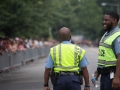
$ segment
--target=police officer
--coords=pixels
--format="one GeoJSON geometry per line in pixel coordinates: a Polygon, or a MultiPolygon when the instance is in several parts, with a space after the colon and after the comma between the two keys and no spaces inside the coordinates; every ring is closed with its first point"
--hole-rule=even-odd
{"type": "Polygon", "coordinates": [[[65,27],[64,27],[59,30],[59,36],[58,36],[60,40],[61,43],[55,46],[50,49],[50,55],[45,65],[44,82],[44,90],[50,90],[48,83],[49,79],[50,72],[53,67],[53,70],[55,74],[54,74],[55,76],[53,77],[56,77],[55,81],[53,85],[53,90],[81,90],[80,81],[78,75],[79,77],[80,71],[81,70],[82,70],[84,79],[85,81],[85,86],[84,90],[90,90],[89,80],[89,76],[87,68],[88,63],[89,64],[85,56],[85,50],[76,45],[75,45],[71,43],[70,42],[71,38],[71,34],[69,29],[65,27]]]}
{"type": "Polygon", "coordinates": [[[105,31],[106,31],[102,38],[101,39],[99,45],[98,63],[98,67],[95,73],[95,76],[97,80],[100,74],[101,75],[100,86],[100,90],[120,90],[120,29],[118,27],[119,17],[118,13],[114,12],[109,12],[104,15],[103,26],[105,31]]]}

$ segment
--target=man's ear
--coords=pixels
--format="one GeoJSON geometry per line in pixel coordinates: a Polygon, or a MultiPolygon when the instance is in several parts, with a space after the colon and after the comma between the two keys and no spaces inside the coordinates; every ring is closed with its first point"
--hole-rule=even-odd
{"type": "Polygon", "coordinates": [[[61,40],[60,34],[59,36],[58,34],[58,39],[61,40]]]}
{"type": "Polygon", "coordinates": [[[117,23],[117,19],[113,19],[113,23],[117,23]]]}
{"type": "Polygon", "coordinates": [[[71,33],[69,38],[70,40],[71,38],[71,33]]]}
{"type": "Polygon", "coordinates": [[[60,39],[60,36],[58,34],[58,39],[60,39]]]}

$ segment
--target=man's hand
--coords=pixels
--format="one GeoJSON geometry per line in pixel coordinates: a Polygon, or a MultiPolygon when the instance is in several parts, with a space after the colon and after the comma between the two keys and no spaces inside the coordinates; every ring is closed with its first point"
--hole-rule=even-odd
{"type": "Polygon", "coordinates": [[[116,70],[114,78],[112,82],[112,88],[114,89],[118,89],[116,88],[120,87],[120,54],[117,55],[118,58],[116,64],[116,70]]]}
{"type": "Polygon", "coordinates": [[[120,78],[116,76],[116,78],[115,76],[112,82],[112,88],[114,89],[118,89],[120,86],[120,78]]]}
{"type": "Polygon", "coordinates": [[[95,82],[97,81],[96,77],[93,77],[91,80],[94,86],[95,86],[95,82]]]}
{"type": "Polygon", "coordinates": [[[98,79],[98,78],[100,74],[99,75],[98,71],[95,71],[94,76],[94,78],[95,76],[97,81],[98,79]]]}
{"type": "Polygon", "coordinates": [[[94,86],[95,86],[95,82],[99,80],[98,79],[99,75],[97,71],[92,75],[93,78],[91,80],[94,86]]]}
{"type": "Polygon", "coordinates": [[[50,90],[50,88],[48,87],[44,87],[44,90],[50,90]]]}

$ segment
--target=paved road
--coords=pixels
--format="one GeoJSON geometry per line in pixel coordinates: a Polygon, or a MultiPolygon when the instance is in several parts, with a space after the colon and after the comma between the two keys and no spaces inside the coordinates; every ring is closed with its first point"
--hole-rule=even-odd
{"type": "MultiPolygon", "coordinates": [[[[43,82],[44,66],[45,61],[46,63],[47,56],[46,58],[42,58],[38,60],[36,60],[32,63],[28,65],[23,66],[19,69],[16,70],[4,75],[0,76],[1,80],[0,78],[0,90],[44,90],[43,87],[43,82]]],[[[90,64],[89,64],[88,68],[90,75],[90,80],[92,75],[92,72],[93,74],[96,69],[97,58],[98,48],[93,48],[83,47],[86,51],[86,56],[90,64]]],[[[91,90],[99,90],[99,88],[95,88],[92,84],[91,82],[90,84],[91,86],[91,90]]],[[[52,85],[50,85],[51,89],[52,90],[52,85]]],[[[83,90],[84,84],[82,87],[82,90],[83,90]]]]}

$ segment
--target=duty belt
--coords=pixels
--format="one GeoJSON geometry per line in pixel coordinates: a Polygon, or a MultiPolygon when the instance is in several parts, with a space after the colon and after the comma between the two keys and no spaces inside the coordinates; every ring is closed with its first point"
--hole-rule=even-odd
{"type": "Polygon", "coordinates": [[[60,76],[73,75],[80,75],[76,72],[58,72],[60,73],[55,73],[55,76],[60,76]]]}
{"type": "Polygon", "coordinates": [[[113,66],[109,67],[97,68],[98,73],[101,74],[109,74],[111,72],[115,72],[116,70],[116,66],[113,66]]]}

